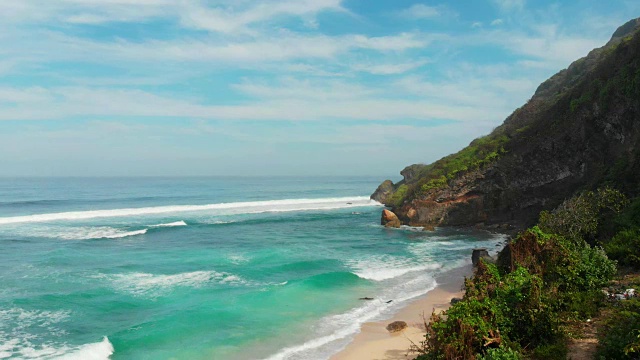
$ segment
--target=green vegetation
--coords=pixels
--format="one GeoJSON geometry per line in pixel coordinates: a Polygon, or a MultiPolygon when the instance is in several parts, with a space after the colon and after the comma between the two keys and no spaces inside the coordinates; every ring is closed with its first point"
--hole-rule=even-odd
{"type": "Polygon", "coordinates": [[[609,241],[604,244],[604,248],[612,259],[616,259],[621,266],[640,268],[640,229],[636,228],[632,229],[626,229],[621,231],[617,234],[609,241]]]}
{"type": "Polygon", "coordinates": [[[423,195],[431,190],[444,188],[450,180],[454,179],[461,174],[481,168],[496,161],[500,156],[506,152],[504,147],[510,139],[506,136],[493,134],[476,139],[468,146],[459,152],[448,156],[439,160],[423,169],[420,175],[420,180],[412,188],[411,193],[415,195],[423,195]]]}
{"type": "MultiPolygon", "coordinates": [[[[627,98],[636,99],[640,98],[640,69],[637,61],[627,64],[614,74],[608,75],[602,79],[596,79],[589,83],[586,89],[583,90],[579,97],[572,99],[570,103],[570,108],[571,112],[575,112],[580,108],[587,104],[597,102],[603,110],[606,110],[610,104],[615,104],[616,97],[621,94],[627,98]]],[[[605,55],[630,42],[630,40],[623,41],[616,47],[614,47],[605,52],[605,55]]]]}
{"type": "Polygon", "coordinates": [[[419,360],[454,359],[566,359],[567,324],[572,321],[583,320],[594,316],[605,303],[604,294],[599,290],[612,279],[616,272],[615,262],[609,259],[601,247],[591,245],[584,239],[596,236],[603,219],[611,219],[610,213],[618,213],[626,202],[621,192],[607,188],[592,192],[585,192],[567,201],[553,212],[541,214],[540,224],[517,235],[501,253],[496,264],[480,263],[473,278],[467,280],[465,297],[446,311],[444,315],[432,315],[424,342],[413,350],[420,352],[419,360]]]}
{"type": "Polygon", "coordinates": [[[424,167],[417,176],[419,180],[414,183],[401,185],[394,193],[389,201],[390,204],[396,207],[400,207],[406,199],[424,195],[432,190],[442,189],[447,186],[449,182],[458,176],[467,172],[479,169],[496,161],[502,154],[506,153],[505,146],[510,139],[505,135],[492,134],[487,136],[476,139],[468,146],[459,152],[443,158],[430,165],[424,167]]]}
{"type": "Polygon", "coordinates": [[[509,348],[502,347],[498,348],[492,348],[487,350],[486,354],[478,356],[478,360],[521,360],[522,358],[521,354],[517,351],[511,349],[509,348]]]}
{"type": "Polygon", "coordinates": [[[608,214],[618,213],[626,206],[627,201],[624,195],[618,191],[610,188],[602,188],[595,192],[591,191],[585,192],[562,203],[557,209],[552,212],[544,211],[540,213],[540,228],[546,232],[560,234],[570,239],[578,240],[583,239],[590,240],[596,236],[599,225],[608,214]]]}
{"type": "Polygon", "coordinates": [[[610,239],[602,241],[602,245],[611,258],[617,260],[620,266],[635,269],[640,269],[640,198],[634,201],[618,216],[614,220],[614,231],[615,235],[610,239]]]}
{"type": "MultiPolygon", "coordinates": [[[[636,359],[640,357],[640,299],[636,298],[630,300],[619,302],[612,306],[608,310],[607,320],[603,328],[599,333],[599,347],[596,359],[636,359]]],[[[622,280],[624,288],[636,288],[640,287],[640,277],[622,280]]]]}
{"type": "Polygon", "coordinates": [[[409,189],[408,186],[403,184],[394,192],[389,202],[394,206],[396,207],[400,207],[403,203],[407,193],[409,189]]]}

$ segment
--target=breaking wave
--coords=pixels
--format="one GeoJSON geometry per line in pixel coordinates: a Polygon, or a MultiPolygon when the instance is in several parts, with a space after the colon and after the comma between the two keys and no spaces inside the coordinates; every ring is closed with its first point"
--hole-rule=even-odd
{"type": "Polygon", "coordinates": [[[139,272],[122,274],[102,274],[95,277],[100,278],[106,278],[116,290],[129,293],[138,296],[157,296],[167,292],[176,287],[185,287],[198,288],[211,283],[233,285],[250,285],[251,283],[236,275],[232,274],[213,271],[195,271],[168,275],[143,273],[139,272]]]}
{"type": "Polygon", "coordinates": [[[6,217],[0,218],[0,225],[22,223],[45,222],[67,220],[81,220],[97,218],[126,217],[185,212],[194,212],[211,211],[220,214],[244,214],[270,212],[282,212],[316,210],[324,210],[370,206],[382,206],[381,204],[366,197],[343,197],[339,198],[299,199],[225,203],[202,205],[183,205],[117,209],[81,211],[43,214],[6,217]]]}

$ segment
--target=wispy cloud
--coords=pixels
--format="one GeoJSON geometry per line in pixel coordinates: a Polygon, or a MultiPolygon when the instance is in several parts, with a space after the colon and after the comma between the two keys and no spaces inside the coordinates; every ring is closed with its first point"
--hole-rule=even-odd
{"type": "Polygon", "coordinates": [[[526,0],[493,0],[494,4],[501,10],[507,12],[516,11],[524,9],[524,8],[526,4],[526,0]]]}
{"type": "Polygon", "coordinates": [[[415,4],[410,7],[405,9],[398,12],[398,15],[404,18],[409,19],[417,20],[422,19],[429,19],[438,17],[443,14],[443,7],[434,6],[430,6],[423,4],[415,4]]]}
{"type": "Polygon", "coordinates": [[[309,18],[325,11],[347,12],[341,5],[342,0],[289,0],[276,2],[261,0],[249,2],[243,1],[234,2],[232,6],[227,2],[215,1],[209,6],[198,0],[183,0],[179,1],[163,0],[64,0],[45,2],[34,0],[23,0],[19,2],[3,2],[0,6],[0,18],[11,23],[22,22],[41,24],[45,21],[82,25],[142,21],[159,18],[172,19],[177,18],[182,26],[195,29],[226,33],[247,33],[251,26],[279,17],[296,17],[309,18]]]}
{"type": "MultiPolygon", "coordinates": [[[[400,163],[427,162],[459,148],[499,124],[510,112],[528,99],[541,81],[607,40],[614,28],[640,7],[634,2],[623,2],[605,15],[600,10],[575,10],[567,17],[563,6],[520,0],[490,0],[490,5],[471,11],[452,2],[404,4],[390,1],[366,1],[366,7],[339,0],[154,0],[25,0],[0,2],[0,130],[0,159],[5,163],[15,156],[14,169],[47,168],[52,157],[72,159],[79,169],[93,166],[87,154],[135,166],[135,160],[168,158],[185,160],[173,168],[185,169],[201,160],[224,162],[220,153],[230,149],[244,159],[254,159],[272,153],[275,162],[224,163],[235,170],[250,164],[278,168],[289,161],[304,167],[319,146],[345,164],[351,161],[371,169],[371,154],[395,171],[400,163]]],[[[66,163],[56,162],[51,171],[69,173],[66,163]]],[[[337,166],[321,159],[317,165],[337,166]]],[[[151,164],[145,173],[154,173],[151,164]]]]}
{"type": "Polygon", "coordinates": [[[419,68],[423,66],[429,62],[428,60],[418,60],[420,61],[404,62],[393,63],[371,64],[356,64],[352,66],[353,70],[361,72],[365,72],[376,75],[394,75],[403,74],[408,72],[419,68]]]}

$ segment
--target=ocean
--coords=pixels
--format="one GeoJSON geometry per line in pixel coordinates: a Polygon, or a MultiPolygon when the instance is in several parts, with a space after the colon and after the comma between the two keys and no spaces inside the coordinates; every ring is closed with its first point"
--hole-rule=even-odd
{"type": "Polygon", "coordinates": [[[204,178],[0,178],[0,359],[324,359],[342,349],[367,321],[387,318],[402,306],[436,286],[434,275],[469,263],[472,247],[494,248],[505,237],[485,232],[457,229],[438,229],[434,233],[412,228],[386,229],[379,225],[382,206],[367,198],[384,178],[372,177],[214,177],[204,178]],[[362,297],[373,297],[370,301],[358,300],[362,297]]]}

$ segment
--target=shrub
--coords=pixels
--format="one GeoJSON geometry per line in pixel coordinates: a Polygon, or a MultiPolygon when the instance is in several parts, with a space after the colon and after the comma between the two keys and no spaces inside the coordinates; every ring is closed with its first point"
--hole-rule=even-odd
{"type": "Polygon", "coordinates": [[[620,192],[610,188],[602,188],[595,192],[591,191],[584,192],[564,202],[556,209],[552,212],[544,211],[540,213],[539,226],[542,230],[546,232],[560,235],[571,240],[576,240],[593,238],[597,233],[599,222],[609,212],[618,213],[627,205],[627,198],[620,192]]]}
{"type": "Polygon", "coordinates": [[[523,359],[522,354],[516,351],[509,348],[501,347],[499,348],[495,348],[487,350],[485,354],[478,357],[478,360],[519,360],[523,359]]]}
{"type": "Polygon", "coordinates": [[[621,308],[616,310],[612,316],[608,321],[606,330],[600,332],[601,336],[599,340],[600,345],[597,354],[599,358],[611,360],[622,359],[637,359],[640,354],[638,334],[640,334],[640,299],[631,299],[620,303],[621,308]]]}
{"type": "Polygon", "coordinates": [[[567,355],[568,351],[566,343],[564,338],[559,338],[557,342],[553,344],[545,345],[535,348],[532,354],[531,358],[537,360],[563,360],[567,359],[567,355]]]}
{"type": "Polygon", "coordinates": [[[619,264],[636,268],[640,268],[640,229],[634,228],[635,229],[622,230],[609,241],[604,243],[604,248],[610,257],[618,261],[619,264]]]}
{"type": "Polygon", "coordinates": [[[403,184],[394,192],[390,200],[390,202],[393,206],[398,207],[402,206],[402,203],[403,205],[408,190],[408,186],[403,184]]]}

